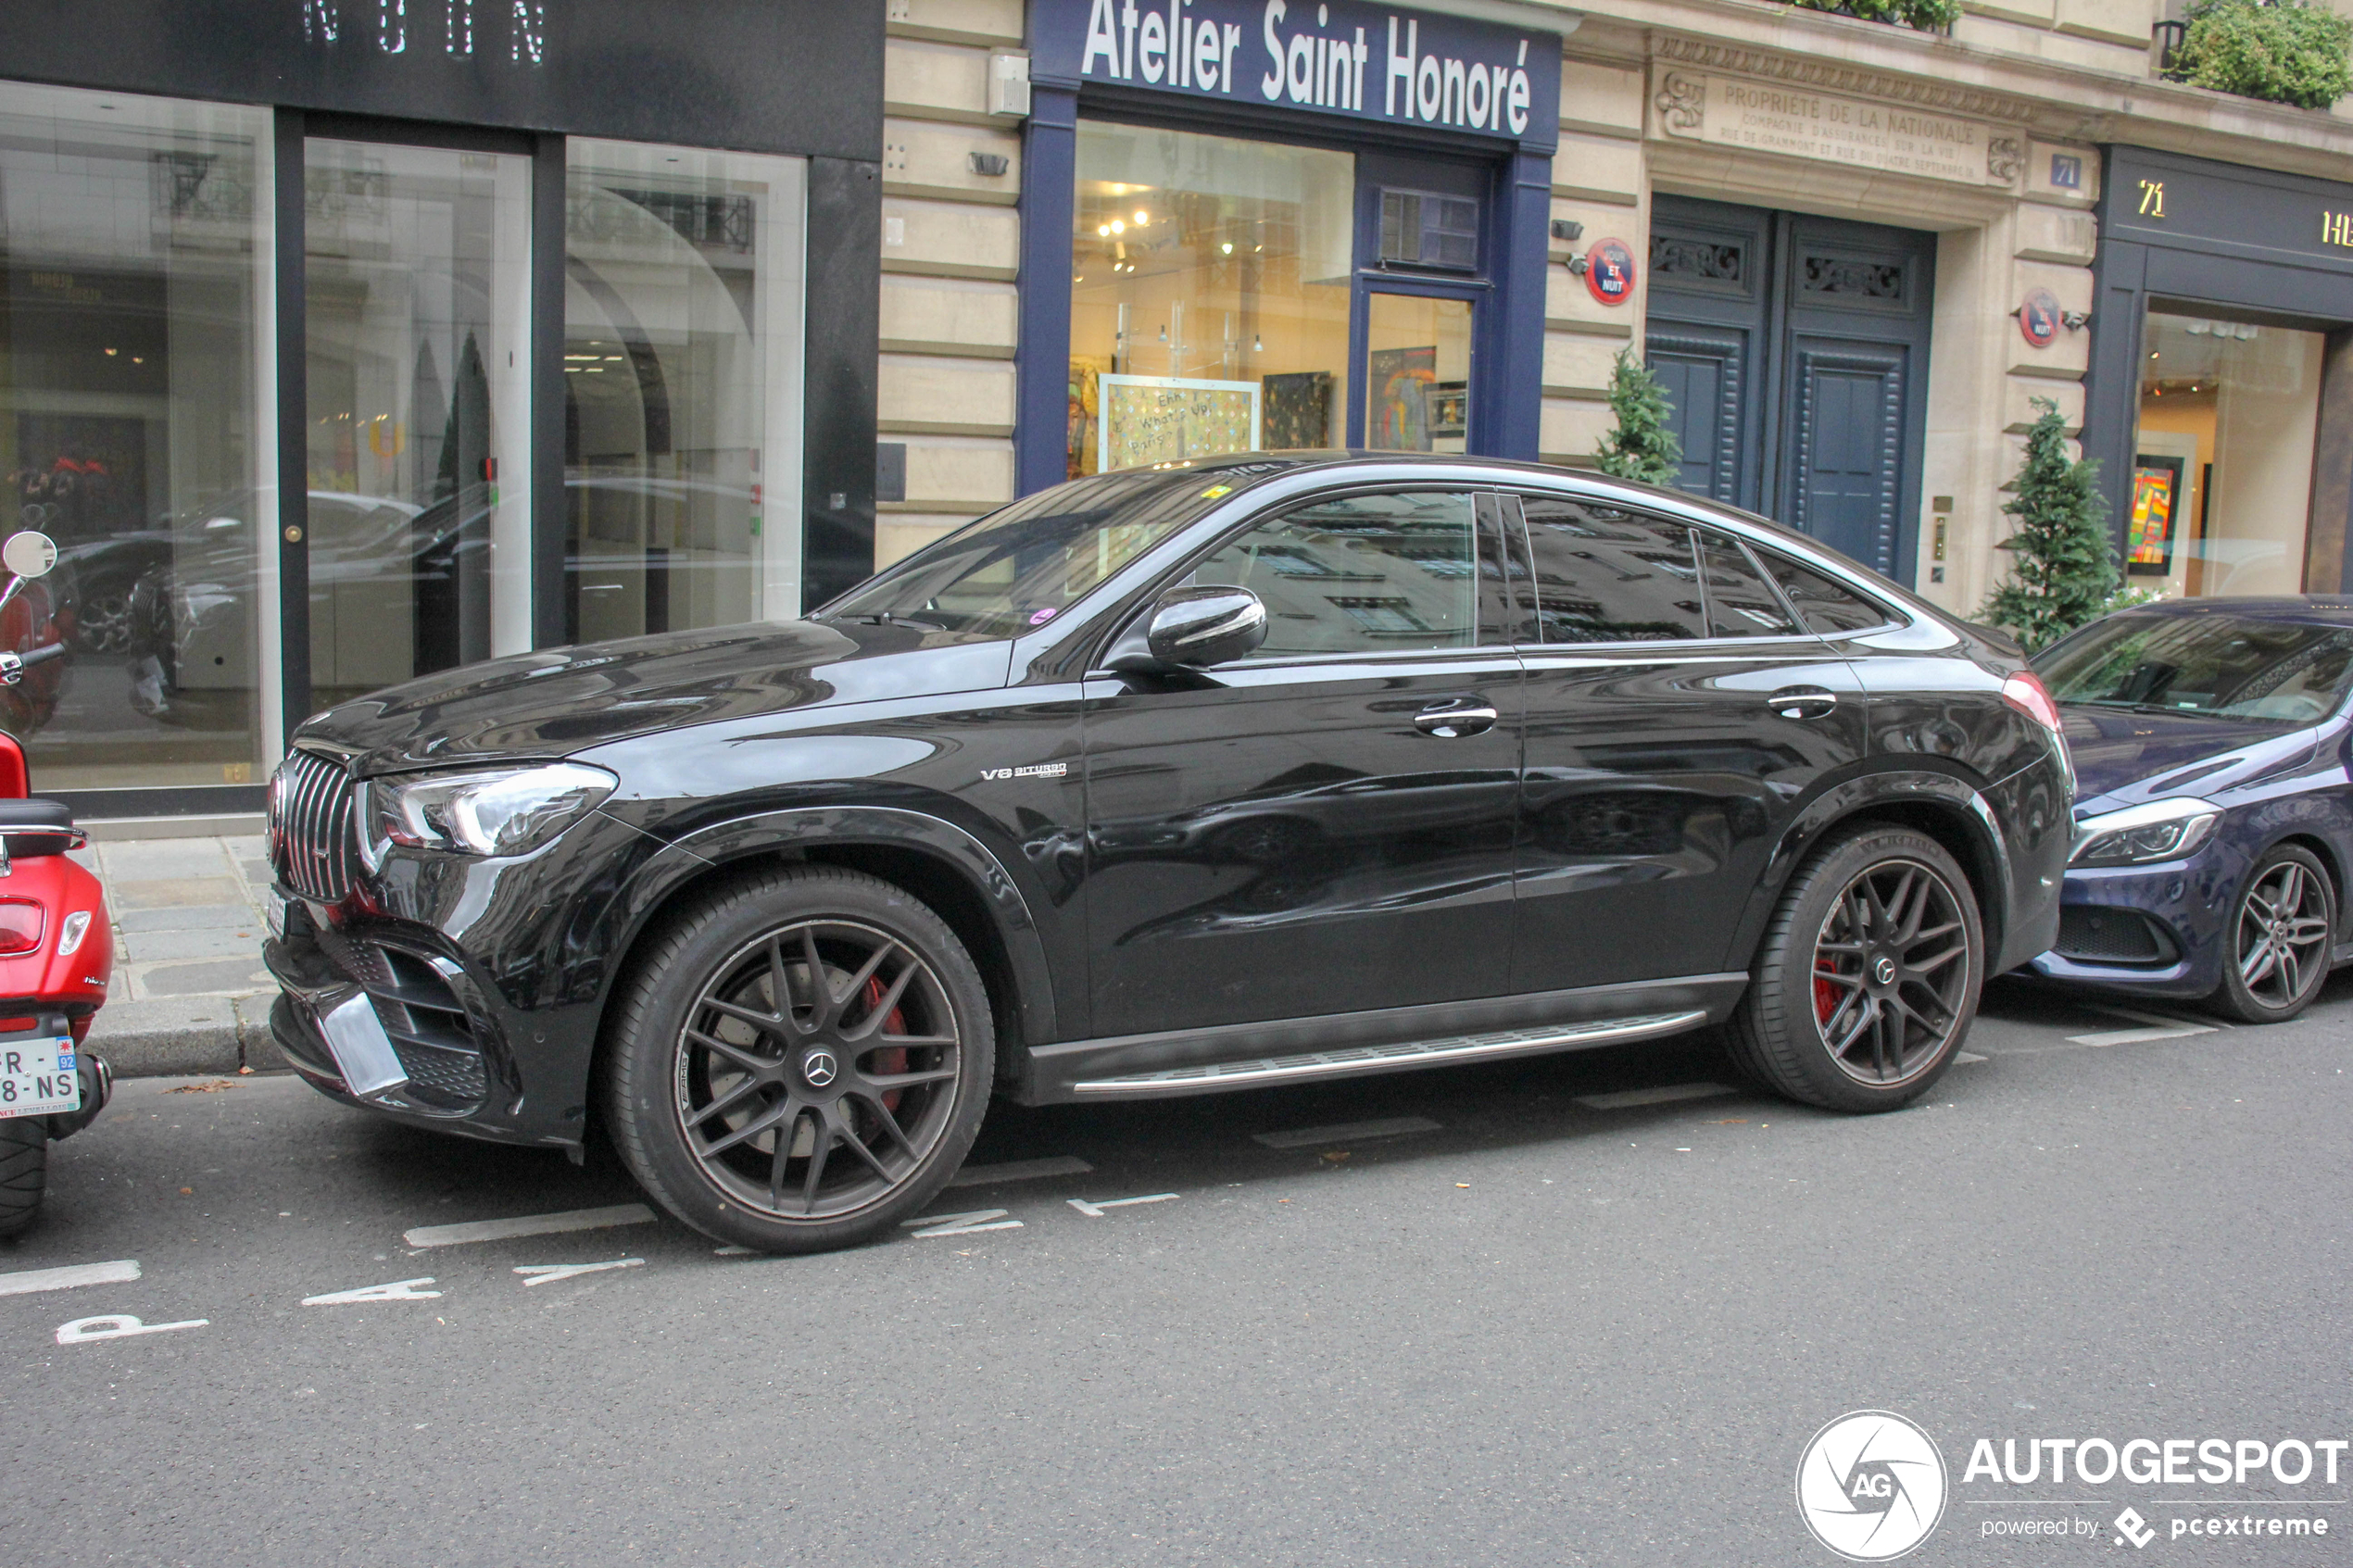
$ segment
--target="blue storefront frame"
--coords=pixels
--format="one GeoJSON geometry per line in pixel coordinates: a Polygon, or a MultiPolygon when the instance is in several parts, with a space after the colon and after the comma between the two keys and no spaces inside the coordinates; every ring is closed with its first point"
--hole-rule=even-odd
{"type": "MultiPolygon", "coordinates": [[[[1478,172],[1482,200],[1481,270],[1475,278],[1376,265],[1379,206],[1359,176],[1350,337],[1351,361],[1361,364],[1372,292],[1466,299],[1473,303],[1473,374],[1467,448],[1478,455],[1531,459],[1538,457],[1552,157],[1558,141],[1560,36],[1349,0],[1290,6],[1247,0],[1164,0],[1149,12],[1164,44],[1174,31],[1250,24],[1248,71],[1228,48],[1227,92],[1176,82],[1164,54],[1161,77],[1148,83],[1130,19],[1148,15],[1130,0],[1031,0],[1032,104],[1025,133],[1014,448],[1016,492],[1024,495],[1066,478],[1071,308],[1070,269],[1079,119],[1101,119],[1348,150],[1377,169],[1384,160],[1436,160],[1478,172]],[[1289,41],[1295,69],[1302,37],[1324,48],[1343,78],[1349,39],[1363,48],[1351,104],[1296,102],[1299,93],[1267,93],[1272,39],[1289,41]],[[1444,71],[1467,60],[1494,71],[1489,127],[1471,127],[1444,71]],[[1429,61],[1442,61],[1436,115],[1421,118],[1411,84],[1398,113],[1399,85],[1430,81],[1429,61]],[[1412,61],[1402,79],[1384,81],[1378,68],[1412,61]],[[1102,53],[1102,26],[1109,17],[1114,54],[1102,53]]],[[[1365,395],[1352,391],[1345,427],[1351,445],[1364,440],[1365,395]]]]}

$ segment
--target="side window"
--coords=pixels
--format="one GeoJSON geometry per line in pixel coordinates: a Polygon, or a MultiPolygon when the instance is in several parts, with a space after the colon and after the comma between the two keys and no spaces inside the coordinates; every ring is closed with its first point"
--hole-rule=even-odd
{"type": "Polygon", "coordinates": [[[1473,496],[1469,493],[1416,492],[1340,497],[1309,504],[1252,527],[1200,561],[1190,576],[1196,583],[1244,586],[1258,596],[1268,610],[1269,634],[1254,658],[1470,647],[1478,642],[1480,582],[1473,496]]]}
{"type": "Polygon", "coordinates": [[[1559,644],[1697,639],[1706,635],[1701,578],[1691,530],[1683,524],[1596,503],[1531,495],[1521,497],[1532,563],[1536,626],[1520,628],[1522,638],[1559,644]]]}
{"type": "Polygon", "coordinates": [[[1756,556],[1773,575],[1811,632],[1825,636],[1845,635],[1890,623],[1890,615],[1825,575],[1769,551],[1758,550],[1756,556]]]}
{"type": "Polygon", "coordinates": [[[1738,541],[1702,527],[1697,532],[1701,544],[1710,636],[1720,638],[1794,635],[1800,631],[1738,541]]]}

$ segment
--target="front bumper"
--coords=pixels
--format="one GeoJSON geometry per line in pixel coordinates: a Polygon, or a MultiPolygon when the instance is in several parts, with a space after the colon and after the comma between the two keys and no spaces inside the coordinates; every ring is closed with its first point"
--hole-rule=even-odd
{"type": "Polygon", "coordinates": [[[2220,837],[2189,859],[2138,866],[2068,870],[2063,883],[2061,934],[2056,946],[2031,961],[2032,972],[2048,978],[2127,989],[2145,995],[2185,997],[2208,996],[2221,983],[2232,895],[2237,884],[2242,858],[2220,837]]]}
{"type": "Polygon", "coordinates": [[[421,1126],[512,1144],[577,1148],[585,1135],[589,1071],[603,994],[624,947],[604,922],[631,875],[660,845],[629,826],[593,813],[535,855],[496,861],[445,855],[396,855],[332,905],[276,889],[287,901],[284,932],[264,945],[264,960],[283,993],[271,1010],[271,1035],[296,1073],[329,1097],[421,1126]]]}

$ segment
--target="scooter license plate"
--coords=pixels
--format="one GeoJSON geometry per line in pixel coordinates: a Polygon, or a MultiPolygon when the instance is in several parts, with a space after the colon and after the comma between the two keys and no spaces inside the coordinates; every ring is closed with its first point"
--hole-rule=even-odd
{"type": "Polygon", "coordinates": [[[0,1119],[79,1110],[82,1101],[77,1053],[71,1036],[35,1035],[0,1039],[0,1119]]]}
{"type": "Polygon", "coordinates": [[[273,885],[265,892],[265,918],[268,930],[274,938],[283,941],[286,935],[287,897],[273,885]]]}

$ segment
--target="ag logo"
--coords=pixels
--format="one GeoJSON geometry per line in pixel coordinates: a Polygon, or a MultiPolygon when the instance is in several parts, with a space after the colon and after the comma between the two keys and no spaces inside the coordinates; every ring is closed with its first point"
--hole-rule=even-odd
{"type": "Polygon", "coordinates": [[[1918,1425],[1890,1412],[1868,1411],[1839,1417],[1818,1431],[1805,1448],[1796,1476],[1796,1496],[1800,1514],[1817,1539],[1835,1554],[1855,1562],[1878,1562],[1900,1557],[1925,1540],[1940,1521],[1947,1500],[1947,1474],[1938,1448],[1918,1425]]]}

